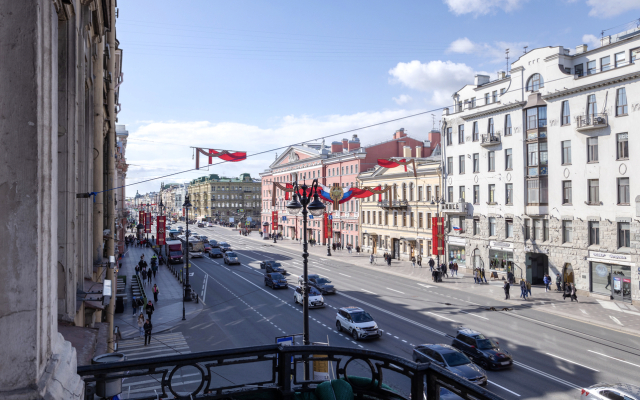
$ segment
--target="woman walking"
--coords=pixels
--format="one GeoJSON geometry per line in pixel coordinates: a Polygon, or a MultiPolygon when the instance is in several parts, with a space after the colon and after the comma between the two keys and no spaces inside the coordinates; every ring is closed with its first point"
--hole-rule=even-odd
{"type": "Polygon", "coordinates": [[[570,284],[571,290],[571,300],[573,303],[574,299],[577,303],[578,302],[576,288],[574,283],[572,283],[570,284]]]}
{"type": "Polygon", "coordinates": [[[137,318],[137,323],[139,330],[139,337],[143,337],[145,332],[144,329],[144,325],[145,321],[144,317],[142,313],[140,313],[138,319],[137,318]]]}
{"type": "Polygon", "coordinates": [[[154,301],[157,302],[158,302],[158,298],[159,290],[156,283],[154,285],[152,289],[152,290],[154,297],[154,301]]]}
{"type": "Polygon", "coordinates": [[[505,295],[505,300],[511,299],[510,298],[510,284],[508,280],[505,280],[503,287],[503,288],[505,295]]]}

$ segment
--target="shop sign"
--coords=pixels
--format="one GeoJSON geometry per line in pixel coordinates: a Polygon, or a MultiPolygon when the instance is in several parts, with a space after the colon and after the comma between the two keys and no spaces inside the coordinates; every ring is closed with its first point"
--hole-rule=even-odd
{"type": "Polygon", "coordinates": [[[596,259],[603,261],[607,261],[614,262],[618,261],[627,262],[632,262],[630,255],[610,253],[607,253],[595,251],[589,251],[589,258],[596,259]]]}
{"type": "MultiPolygon", "coordinates": [[[[464,238],[448,236],[447,239],[448,239],[448,243],[451,244],[465,246],[466,244],[466,239],[464,238]]],[[[423,238],[418,238],[421,239],[423,238]]]]}
{"type": "Polygon", "coordinates": [[[499,249],[513,249],[513,243],[507,242],[494,241],[490,241],[490,248],[499,249]]]}

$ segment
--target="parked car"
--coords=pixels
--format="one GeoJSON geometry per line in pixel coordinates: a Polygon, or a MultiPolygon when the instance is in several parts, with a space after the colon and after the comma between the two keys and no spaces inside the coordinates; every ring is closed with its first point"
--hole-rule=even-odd
{"type": "MultiPolygon", "coordinates": [[[[314,287],[319,290],[323,294],[328,294],[335,293],[336,291],[330,280],[324,277],[322,277],[317,274],[309,274],[308,278],[310,286],[314,287]]],[[[303,276],[299,276],[298,281],[298,285],[303,285],[304,281],[303,276]]]]}
{"type": "Polygon", "coordinates": [[[287,288],[288,284],[285,278],[282,274],[273,272],[275,273],[266,273],[265,276],[264,281],[266,286],[269,286],[274,289],[281,288],[287,288]]]}
{"type": "Polygon", "coordinates": [[[201,222],[197,224],[198,229],[199,228],[203,228],[205,227],[204,223],[201,222]]]}
{"type": "Polygon", "coordinates": [[[213,249],[214,248],[218,248],[220,247],[218,242],[217,241],[212,239],[213,240],[209,240],[209,242],[213,249]]]}
{"type": "Polygon", "coordinates": [[[379,328],[371,315],[359,307],[350,306],[348,307],[344,307],[339,309],[336,315],[336,327],[339,332],[344,329],[347,332],[356,340],[374,337],[382,338],[382,332],[379,328]]]}
{"type": "Polygon", "coordinates": [[[450,345],[442,344],[423,344],[416,346],[413,350],[413,360],[417,362],[432,362],[473,383],[483,386],[487,385],[487,378],[486,373],[483,369],[476,365],[463,353],[450,345]]]}
{"type": "MultiPolygon", "coordinates": [[[[309,294],[309,308],[323,307],[325,306],[324,299],[321,293],[315,288],[311,287],[309,294]]],[[[294,294],[294,302],[303,305],[304,299],[303,293],[301,287],[296,287],[294,294]]]]}
{"type": "Polygon", "coordinates": [[[209,257],[214,258],[218,258],[218,257],[222,258],[224,257],[224,253],[221,251],[219,247],[213,247],[209,252],[209,257]]]}
{"type": "Polygon", "coordinates": [[[232,249],[230,245],[228,243],[224,242],[219,242],[218,244],[220,249],[224,252],[231,251],[232,251],[232,249]]]}
{"type": "Polygon", "coordinates": [[[610,399],[623,400],[640,400],[640,387],[635,385],[622,383],[617,383],[613,384],[609,383],[600,383],[581,390],[581,396],[589,396],[588,399],[606,400],[610,399]]]}
{"type": "Polygon", "coordinates": [[[281,274],[286,276],[287,272],[282,266],[279,262],[273,261],[262,261],[260,264],[260,268],[266,270],[265,273],[276,272],[281,273],[281,274]]]}
{"type": "Polygon", "coordinates": [[[469,329],[459,329],[451,345],[461,351],[477,364],[484,369],[498,369],[511,367],[513,363],[512,357],[508,351],[499,349],[499,342],[485,337],[484,335],[477,331],[469,329]]]}
{"type": "Polygon", "coordinates": [[[238,258],[237,254],[232,251],[227,251],[229,252],[224,253],[224,258],[223,256],[224,263],[228,265],[235,264],[240,264],[239,258],[238,258]]]}

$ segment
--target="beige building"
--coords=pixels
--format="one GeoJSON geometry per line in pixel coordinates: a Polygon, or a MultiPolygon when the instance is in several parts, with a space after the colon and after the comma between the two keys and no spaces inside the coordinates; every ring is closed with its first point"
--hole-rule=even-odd
{"type": "Polygon", "coordinates": [[[213,174],[195,179],[189,183],[190,200],[193,206],[190,216],[199,220],[207,220],[233,223],[246,222],[252,220],[259,224],[261,200],[260,189],[261,184],[259,180],[254,179],[247,173],[243,173],[237,178],[227,178],[213,174]]]}
{"type": "Polygon", "coordinates": [[[359,186],[390,188],[388,192],[381,195],[381,202],[377,194],[368,198],[361,199],[359,220],[363,252],[378,254],[389,253],[394,259],[410,260],[412,256],[422,255],[424,262],[428,259],[432,252],[431,218],[436,216],[436,205],[430,203],[434,199],[440,197],[440,178],[441,174],[439,156],[425,158],[414,158],[418,176],[414,176],[413,167],[408,164],[406,173],[404,166],[386,169],[378,166],[360,174],[358,178],[359,186]]]}

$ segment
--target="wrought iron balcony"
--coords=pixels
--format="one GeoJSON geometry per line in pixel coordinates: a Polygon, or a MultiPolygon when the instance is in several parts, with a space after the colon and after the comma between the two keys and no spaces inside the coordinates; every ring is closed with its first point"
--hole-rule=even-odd
{"type": "Polygon", "coordinates": [[[408,201],[406,200],[395,200],[391,201],[387,200],[382,200],[384,201],[379,201],[377,205],[382,208],[404,208],[408,207],[408,201]]]}
{"type": "Polygon", "coordinates": [[[292,399],[298,394],[314,392],[315,387],[327,379],[313,379],[313,371],[305,377],[304,370],[309,368],[309,362],[324,362],[327,373],[335,371],[333,378],[348,382],[356,398],[381,399],[438,399],[443,388],[465,399],[498,400],[502,398],[432,363],[418,363],[399,357],[379,352],[350,348],[314,345],[306,346],[282,346],[274,344],[268,345],[214,351],[90,365],[78,367],[78,373],[87,385],[86,392],[97,392],[97,396],[110,397],[125,391],[122,385],[135,384],[135,393],[129,393],[129,399],[148,400],[160,398],[195,399],[203,398],[210,399],[292,399]]]}
{"type": "Polygon", "coordinates": [[[578,116],[577,121],[577,125],[576,129],[579,131],[583,131],[601,128],[608,126],[608,117],[606,113],[599,114],[590,114],[578,116]]]}
{"type": "Polygon", "coordinates": [[[485,146],[499,145],[501,142],[501,138],[500,134],[487,134],[481,136],[481,141],[479,145],[487,147],[485,146]]]}

